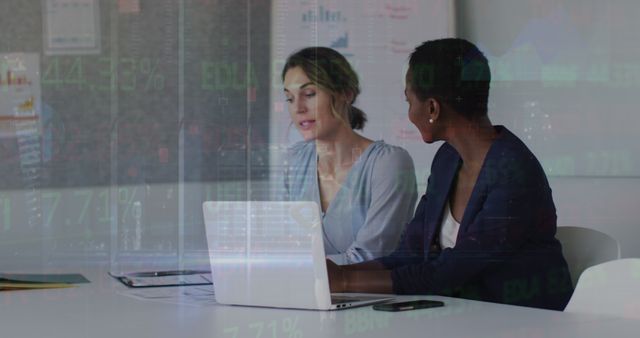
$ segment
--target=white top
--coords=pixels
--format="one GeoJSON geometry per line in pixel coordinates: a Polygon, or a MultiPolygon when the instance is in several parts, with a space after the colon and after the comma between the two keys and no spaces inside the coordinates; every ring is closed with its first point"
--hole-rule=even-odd
{"type": "MultiPolygon", "coordinates": [[[[383,141],[375,141],[362,152],[351,168],[340,189],[330,203],[322,219],[324,234],[325,251],[328,258],[340,265],[361,262],[388,255],[395,249],[407,222],[412,218],[417,197],[415,172],[412,160],[407,151],[399,147],[387,144],[383,141]]],[[[294,144],[290,150],[284,184],[287,195],[286,199],[293,201],[313,201],[321,206],[317,172],[317,154],[314,140],[294,144]]]]}
{"type": "Polygon", "coordinates": [[[441,228],[439,241],[442,249],[455,247],[457,237],[460,225],[454,218],[451,212],[450,208],[450,204],[448,201],[445,206],[441,228]]]}

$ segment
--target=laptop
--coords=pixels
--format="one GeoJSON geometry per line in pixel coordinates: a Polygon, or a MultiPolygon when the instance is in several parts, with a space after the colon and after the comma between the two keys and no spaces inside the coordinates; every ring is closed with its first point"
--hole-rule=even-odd
{"type": "Polygon", "coordinates": [[[323,236],[319,206],[314,202],[274,202],[252,201],[225,202],[209,201],[202,204],[215,295],[217,302],[222,304],[322,310],[333,310],[366,305],[389,300],[387,296],[361,296],[342,294],[331,294],[326,266],[323,236]]]}

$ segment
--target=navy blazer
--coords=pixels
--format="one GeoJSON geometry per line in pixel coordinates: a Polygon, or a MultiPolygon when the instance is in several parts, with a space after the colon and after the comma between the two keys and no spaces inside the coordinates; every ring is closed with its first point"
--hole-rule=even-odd
{"type": "Polygon", "coordinates": [[[573,290],[566,262],[562,255],[560,243],[555,239],[556,225],[556,212],[547,178],[539,162],[522,141],[504,127],[496,126],[498,136],[490,147],[463,215],[454,248],[447,248],[441,251],[434,245],[439,235],[445,204],[448,200],[457,172],[463,162],[456,150],[447,143],[443,144],[434,157],[426,193],[422,196],[413,219],[406,227],[402,240],[394,253],[378,260],[390,270],[395,294],[436,294],[494,302],[561,310],[566,306],[573,290]]]}

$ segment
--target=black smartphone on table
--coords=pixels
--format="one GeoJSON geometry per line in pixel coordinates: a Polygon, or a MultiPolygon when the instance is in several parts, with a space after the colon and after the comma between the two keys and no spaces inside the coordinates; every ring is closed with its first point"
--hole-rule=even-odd
{"type": "Polygon", "coordinates": [[[394,311],[392,312],[427,308],[440,307],[444,306],[444,303],[440,301],[428,300],[416,300],[412,301],[394,302],[377,304],[373,305],[373,310],[384,311],[394,311]]]}

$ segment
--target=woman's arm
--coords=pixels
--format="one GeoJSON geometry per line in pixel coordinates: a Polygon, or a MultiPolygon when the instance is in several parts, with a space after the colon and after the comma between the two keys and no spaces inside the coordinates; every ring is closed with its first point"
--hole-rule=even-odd
{"type": "Polygon", "coordinates": [[[385,270],[383,265],[375,261],[366,262],[347,266],[339,266],[328,259],[327,263],[331,292],[352,292],[375,293],[384,293],[388,294],[393,292],[393,288],[390,270],[385,270]]]}
{"type": "MultiPolygon", "coordinates": [[[[524,253],[523,246],[531,236],[532,232],[543,230],[536,228],[555,223],[553,205],[550,199],[550,193],[544,185],[510,183],[494,186],[483,201],[482,206],[465,233],[461,233],[455,248],[443,250],[438,258],[431,260],[419,260],[403,258],[404,254],[398,258],[399,264],[389,264],[386,260],[394,257],[396,254],[371,262],[339,267],[329,266],[332,289],[351,292],[372,292],[419,294],[447,292],[463,285],[481,271],[490,265],[497,265],[510,260],[515,255],[524,253]]],[[[419,228],[419,224],[411,222],[407,230],[404,247],[411,247],[411,241],[423,239],[419,231],[410,231],[419,228]]],[[[532,255],[544,254],[539,252],[531,252],[532,255]]]]}
{"type": "Polygon", "coordinates": [[[386,269],[381,261],[372,261],[353,265],[339,266],[331,262],[327,262],[330,282],[332,292],[398,293],[415,294],[438,293],[461,286],[470,278],[490,264],[497,264],[510,258],[527,238],[527,227],[531,225],[530,220],[534,211],[528,212],[527,208],[530,204],[525,202],[534,196],[525,197],[519,194],[519,198],[500,189],[489,197],[482,212],[477,215],[475,223],[469,226],[472,230],[460,237],[454,248],[444,250],[438,259],[405,265],[400,265],[392,270],[386,269]]]}
{"type": "Polygon", "coordinates": [[[392,271],[393,288],[397,293],[408,294],[442,293],[461,287],[488,267],[501,265],[512,260],[514,256],[530,255],[544,259],[544,252],[534,251],[528,252],[525,246],[535,232],[541,232],[545,227],[555,226],[555,213],[549,192],[546,187],[519,184],[512,179],[491,188],[487,195],[483,200],[481,207],[468,205],[467,207],[479,208],[478,214],[470,215],[474,219],[459,236],[454,248],[444,249],[437,259],[430,260],[415,264],[398,267],[392,271]]]}

